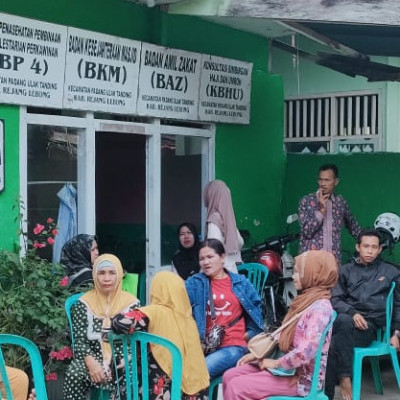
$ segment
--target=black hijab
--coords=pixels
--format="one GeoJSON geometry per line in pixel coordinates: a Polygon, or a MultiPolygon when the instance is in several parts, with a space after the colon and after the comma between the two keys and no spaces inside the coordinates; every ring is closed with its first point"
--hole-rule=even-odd
{"type": "Polygon", "coordinates": [[[177,230],[178,240],[179,240],[180,229],[185,226],[191,231],[194,236],[194,245],[190,248],[184,248],[179,241],[179,249],[172,259],[172,262],[176,270],[181,277],[181,278],[185,280],[192,275],[199,272],[200,269],[199,264],[199,259],[198,255],[199,251],[199,240],[196,228],[192,223],[185,222],[180,224],[177,230]]]}
{"type": "Polygon", "coordinates": [[[91,254],[91,250],[93,242],[97,238],[93,235],[83,234],[78,234],[65,243],[62,248],[60,263],[66,267],[70,285],[87,284],[93,282],[92,273],[91,254]]]}

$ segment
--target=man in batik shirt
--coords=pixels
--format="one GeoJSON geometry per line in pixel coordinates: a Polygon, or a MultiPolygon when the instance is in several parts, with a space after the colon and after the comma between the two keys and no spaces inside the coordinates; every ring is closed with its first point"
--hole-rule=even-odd
{"type": "Polygon", "coordinates": [[[314,193],[305,196],[300,200],[299,209],[299,217],[301,230],[300,239],[300,245],[299,254],[309,250],[318,250],[322,249],[333,253],[340,266],[341,263],[341,232],[344,224],[351,235],[356,239],[360,231],[360,226],[352,214],[346,201],[341,195],[334,194],[334,190],[339,182],[339,174],[337,166],[333,164],[326,164],[319,167],[318,190],[314,193]]]}

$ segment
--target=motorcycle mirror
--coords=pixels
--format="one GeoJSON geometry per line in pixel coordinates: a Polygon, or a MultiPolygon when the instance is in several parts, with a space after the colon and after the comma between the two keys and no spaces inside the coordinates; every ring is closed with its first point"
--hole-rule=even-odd
{"type": "Polygon", "coordinates": [[[288,224],[292,224],[294,222],[298,221],[298,214],[296,213],[292,214],[290,214],[287,218],[286,223],[288,224]]]}

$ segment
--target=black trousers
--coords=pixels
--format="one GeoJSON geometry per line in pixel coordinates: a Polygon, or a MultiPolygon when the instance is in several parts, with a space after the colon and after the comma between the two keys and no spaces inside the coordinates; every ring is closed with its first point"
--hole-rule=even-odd
{"type": "Polygon", "coordinates": [[[328,355],[325,382],[325,394],[332,400],[334,397],[336,385],[342,377],[351,377],[353,364],[354,352],[354,347],[367,347],[372,341],[376,339],[377,326],[372,322],[367,320],[368,324],[368,330],[363,330],[357,329],[354,324],[353,317],[347,314],[339,313],[334,323],[333,328],[331,342],[328,355]]]}

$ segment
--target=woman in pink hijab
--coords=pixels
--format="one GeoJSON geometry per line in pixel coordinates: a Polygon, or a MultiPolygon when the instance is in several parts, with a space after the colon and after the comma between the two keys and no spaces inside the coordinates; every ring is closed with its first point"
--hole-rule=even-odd
{"type": "Polygon", "coordinates": [[[205,239],[219,239],[223,244],[226,251],[225,268],[232,272],[237,273],[237,265],[242,263],[241,252],[240,252],[243,245],[243,240],[236,226],[236,222],[232,203],[230,190],[224,182],[220,180],[213,180],[204,187],[204,202],[207,209],[207,213],[205,235],[205,239]]]}

